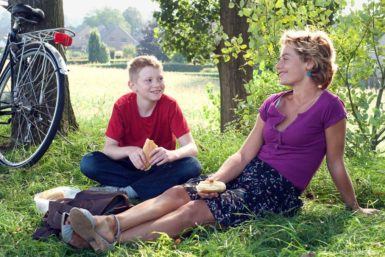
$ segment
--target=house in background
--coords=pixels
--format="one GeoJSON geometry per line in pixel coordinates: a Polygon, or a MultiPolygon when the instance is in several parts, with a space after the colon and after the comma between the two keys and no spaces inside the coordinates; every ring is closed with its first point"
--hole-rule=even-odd
{"type": "MultiPolygon", "coordinates": [[[[107,47],[111,49],[112,48],[116,50],[122,50],[125,46],[130,45],[134,45],[134,46],[138,45],[138,41],[134,38],[128,33],[119,26],[117,25],[115,26],[109,26],[111,27],[101,26],[97,27],[101,37],[101,41],[106,44],[107,47]]],[[[87,25],[82,25],[75,29],[76,35],[73,41],[73,45],[69,48],[73,50],[83,51],[87,51],[89,37],[91,32],[93,28],[92,28],[87,25]]]]}

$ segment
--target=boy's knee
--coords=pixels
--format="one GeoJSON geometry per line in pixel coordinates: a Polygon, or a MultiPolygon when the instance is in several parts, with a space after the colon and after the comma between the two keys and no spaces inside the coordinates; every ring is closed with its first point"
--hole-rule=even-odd
{"type": "Polygon", "coordinates": [[[201,171],[201,165],[199,161],[196,158],[192,157],[186,157],[183,164],[183,170],[186,175],[190,177],[196,177],[200,175],[201,171]]]}
{"type": "Polygon", "coordinates": [[[80,169],[82,173],[88,177],[92,177],[92,175],[97,169],[99,161],[98,161],[99,159],[98,154],[99,156],[99,152],[92,152],[83,156],[80,162],[80,169]]]}

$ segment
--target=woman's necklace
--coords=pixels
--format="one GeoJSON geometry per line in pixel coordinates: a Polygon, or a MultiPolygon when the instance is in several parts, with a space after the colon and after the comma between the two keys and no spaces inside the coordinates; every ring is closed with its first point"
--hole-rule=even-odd
{"type": "MultiPolygon", "coordinates": [[[[323,92],[319,92],[321,93],[318,93],[313,97],[307,101],[301,104],[298,104],[294,110],[294,115],[296,116],[301,113],[305,112],[313,105],[323,92]]],[[[293,103],[295,103],[294,96],[294,94],[292,99],[293,103]]]]}

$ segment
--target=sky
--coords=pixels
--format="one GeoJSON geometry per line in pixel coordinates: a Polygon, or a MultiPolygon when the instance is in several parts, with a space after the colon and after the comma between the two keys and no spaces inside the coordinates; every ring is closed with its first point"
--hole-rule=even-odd
{"type": "Polygon", "coordinates": [[[154,11],[158,9],[158,5],[155,1],[149,0],[63,0],[63,4],[64,12],[68,25],[76,26],[81,24],[85,15],[86,15],[97,9],[100,9],[106,7],[116,9],[123,11],[129,6],[134,7],[140,12],[145,20],[150,20],[154,11]]]}
{"type": "MultiPolygon", "coordinates": [[[[66,26],[70,25],[75,27],[81,24],[85,15],[93,12],[94,10],[106,7],[118,9],[123,11],[129,6],[137,8],[142,15],[145,20],[150,20],[154,11],[159,9],[158,4],[155,0],[63,0],[63,4],[64,12],[66,19],[66,26]]],[[[353,9],[360,8],[365,1],[366,0],[354,0],[355,4],[353,9]]],[[[3,8],[0,8],[0,16],[6,15],[9,16],[9,14],[4,11],[3,8]]]]}

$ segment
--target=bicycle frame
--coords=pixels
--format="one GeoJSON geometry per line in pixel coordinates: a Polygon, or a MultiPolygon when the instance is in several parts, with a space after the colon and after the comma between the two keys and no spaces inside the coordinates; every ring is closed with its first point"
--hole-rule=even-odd
{"type": "MultiPolygon", "coordinates": [[[[14,72],[18,73],[14,69],[15,64],[17,60],[17,55],[21,53],[23,56],[24,49],[30,44],[39,44],[42,50],[45,51],[49,50],[53,55],[59,67],[59,72],[67,76],[68,71],[67,66],[59,51],[55,47],[47,42],[55,40],[55,33],[62,31],[61,35],[68,33],[72,37],[75,35],[72,31],[65,28],[60,28],[41,30],[19,34],[20,26],[20,20],[16,18],[11,31],[8,35],[5,48],[0,61],[0,84],[2,84],[6,74],[4,68],[8,59],[10,61],[11,73],[11,79],[12,87],[16,91],[18,89],[13,87],[18,84],[15,80],[14,72]]],[[[8,105],[4,105],[0,106],[0,116],[3,114],[11,114],[8,112],[4,112],[1,110],[12,108],[13,103],[8,105]]],[[[57,44],[62,47],[62,44],[57,44]]],[[[12,102],[14,97],[11,97],[12,102]]]]}
{"type": "MultiPolygon", "coordinates": [[[[31,166],[41,158],[50,146],[59,128],[65,101],[65,81],[68,70],[65,62],[59,51],[51,44],[55,43],[62,47],[71,45],[74,34],[71,30],[63,28],[57,28],[21,33],[21,25],[28,23],[36,24],[43,20],[45,16],[43,10],[20,3],[6,9],[11,12],[14,22],[8,35],[4,51],[0,59],[0,139],[0,165],[17,168],[31,166]]],[[[0,1],[0,6],[4,6],[0,1]]]]}

